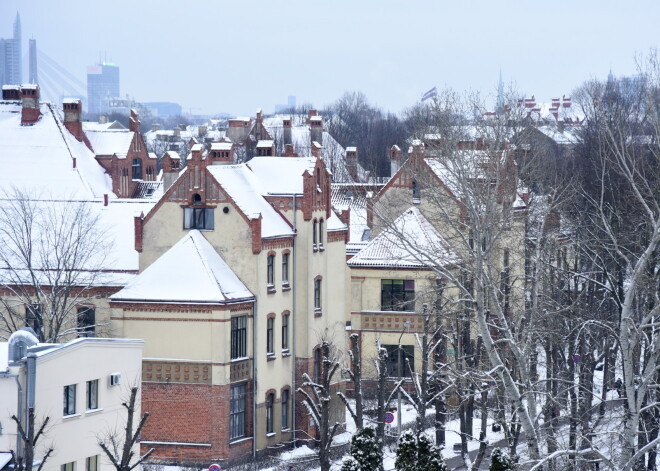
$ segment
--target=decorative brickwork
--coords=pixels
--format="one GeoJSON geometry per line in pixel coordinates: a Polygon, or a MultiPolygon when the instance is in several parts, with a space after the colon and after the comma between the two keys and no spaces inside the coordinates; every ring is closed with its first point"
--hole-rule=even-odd
{"type": "Polygon", "coordinates": [[[171,362],[165,361],[155,361],[143,360],[142,381],[157,382],[190,383],[211,384],[211,365],[207,363],[171,362]]]}

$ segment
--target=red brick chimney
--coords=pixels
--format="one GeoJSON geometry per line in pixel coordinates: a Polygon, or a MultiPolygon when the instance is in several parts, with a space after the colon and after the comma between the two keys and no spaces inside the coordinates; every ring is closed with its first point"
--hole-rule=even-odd
{"type": "Polygon", "coordinates": [[[321,158],[321,151],[322,147],[317,141],[313,141],[311,145],[311,153],[313,157],[317,158],[321,158]]]}
{"type": "Polygon", "coordinates": [[[131,109],[130,111],[129,126],[129,130],[136,133],[140,134],[140,123],[139,116],[135,109],[131,109]]]}
{"type": "Polygon", "coordinates": [[[211,160],[211,165],[217,165],[230,164],[234,163],[234,156],[235,146],[230,142],[226,142],[223,138],[223,141],[219,142],[215,142],[211,144],[210,152],[211,160]]]}
{"type": "Polygon", "coordinates": [[[284,151],[283,156],[288,157],[298,157],[298,155],[295,151],[293,144],[287,143],[289,144],[285,144],[285,148],[284,151]]]}
{"type": "Polygon", "coordinates": [[[309,125],[310,129],[310,137],[312,142],[316,141],[321,144],[323,143],[322,134],[323,136],[323,120],[321,116],[319,116],[316,110],[310,110],[308,116],[307,121],[309,125]]]}
{"type": "Polygon", "coordinates": [[[174,182],[178,178],[180,169],[180,157],[177,152],[173,151],[167,151],[164,155],[162,159],[163,181],[164,191],[166,191],[171,187],[174,182]]]}
{"type": "Polygon", "coordinates": [[[391,175],[392,176],[397,172],[401,165],[401,148],[397,145],[393,145],[390,150],[391,175]]]}
{"type": "Polygon", "coordinates": [[[285,146],[291,144],[292,144],[292,120],[291,116],[287,116],[282,118],[283,128],[283,142],[285,146]]]}
{"type": "Polygon", "coordinates": [[[346,167],[351,178],[356,182],[358,181],[358,174],[357,170],[358,162],[358,152],[356,147],[346,147],[346,157],[345,159],[346,163],[346,167]]]}
{"type": "Polygon", "coordinates": [[[72,99],[63,99],[64,124],[66,128],[79,142],[83,142],[84,136],[81,119],[82,111],[82,104],[80,99],[72,98],[72,99]]]}
{"type": "Polygon", "coordinates": [[[21,87],[22,112],[21,119],[21,125],[34,125],[39,119],[41,114],[40,109],[39,96],[40,98],[40,90],[38,84],[26,84],[21,87]]]}

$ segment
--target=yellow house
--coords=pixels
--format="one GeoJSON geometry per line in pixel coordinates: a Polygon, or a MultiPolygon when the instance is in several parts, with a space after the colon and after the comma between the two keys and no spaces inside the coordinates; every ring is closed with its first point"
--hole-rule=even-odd
{"type": "Polygon", "coordinates": [[[296,405],[296,389],[302,385],[302,373],[313,375],[320,359],[317,353],[321,338],[328,338],[343,349],[345,321],[345,246],[348,228],[330,208],[330,175],[317,157],[258,157],[243,165],[229,165],[227,155],[204,151],[200,145],[194,145],[185,169],[179,173],[177,162],[164,162],[165,171],[174,174],[159,203],[147,214],[135,219],[135,243],[140,255],[141,274],[110,299],[114,324],[121,335],[145,338],[145,356],[143,364],[143,409],[153,414],[143,434],[143,447],[156,447],[154,458],[167,461],[214,461],[233,460],[283,442],[311,437],[315,432],[302,407],[296,405]]]}

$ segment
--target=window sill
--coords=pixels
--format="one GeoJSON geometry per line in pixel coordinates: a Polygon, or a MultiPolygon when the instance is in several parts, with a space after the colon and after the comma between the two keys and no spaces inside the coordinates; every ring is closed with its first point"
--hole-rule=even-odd
{"type": "Polygon", "coordinates": [[[230,362],[237,362],[246,361],[250,359],[250,357],[244,356],[246,357],[242,357],[234,358],[230,359],[230,362]]]}
{"type": "Polygon", "coordinates": [[[267,356],[267,361],[272,361],[276,359],[276,357],[274,353],[268,353],[267,356]]]}
{"type": "Polygon", "coordinates": [[[274,432],[269,432],[271,433],[266,433],[266,437],[270,437],[269,438],[274,436],[277,434],[274,432]]]}
{"type": "Polygon", "coordinates": [[[287,283],[283,283],[282,286],[282,291],[289,291],[291,290],[291,286],[287,283]]]}
{"type": "Polygon", "coordinates": [[[75,414],[64,415],[62,418],[62,420],[67,420],[75,418],[81,417],[81,414],[77,413],[73,413],[75,414]]]}
{"type": "Polygon", "coordinates": [[[89,409],[85,411],[85,415],[93,415],[101,412],[105,409],[101,408],[98,408],[94,409],[89,409]]]}
{"type": "Polygon", "coordinates": [[[326,251],[325,250],[325,247],[322,245],[319,246],[319,251],[322,252],[326,251]]]}
{"type": "Polygon", "coordinates": [[[315,244],[313,247],[313,251],[314,253],[318,252],[319,249],[318,248],[315,244]]]}
{"type": "Polygon", "coordinates": [[[282,428],[281,431],[283,433],[287,433],[291,432],[291,429],[288,427],[284,428],[282,428]]]}
{"type": "Polygon", "coordinates": [[[274,285],[270,284],[271,285],[267,285],[267,293],[270,294],[276,293],[276,289],[275,289],[274,285]]]}
{"type": "Polygon", "coordinates": [[[237,437],[230,440],[229,445],[230,447],[249,440],[252,440],[252,437],[247,437],[243,436],[245,437],[237,437]]]}
{"type": "Polygon", "coordinates": [[[281,355],[283,357],[287,357],[291,356],[289,349],[283,349],[281,355]]]}
{"type": "Polygon", "coordinates": [[[421,198],[413,198],[412,201],[413,204],[420,204],[421,202],[421,198]]]}
{"type": "Polygon", "coordinates": [[[314,317],[320,317],[322,316],[322,312],[320,308],[316,308],[314,311],[314,317]]]}

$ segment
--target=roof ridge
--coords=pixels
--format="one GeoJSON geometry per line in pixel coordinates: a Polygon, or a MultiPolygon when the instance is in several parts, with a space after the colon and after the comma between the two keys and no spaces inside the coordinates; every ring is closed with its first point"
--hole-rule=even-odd
{"type": "MultiPolygon", "coordinates": [[[[197,241],[197,237],[201,237],[204,241],[208,243],[208,242],[201,232],[197,230],[193,230],[189,233],[188,237],[192,240],[194,248],[207,274],[212,281],[214,281],[225,301],[227,298],[219,281],[212,269],[208,265],[205,258],[200,251],[198,245],[197,241]]],[[[226,264],[224,260],[214,249],[213,252],[226,264]]]]}

